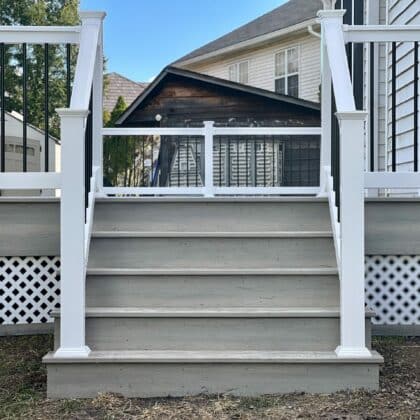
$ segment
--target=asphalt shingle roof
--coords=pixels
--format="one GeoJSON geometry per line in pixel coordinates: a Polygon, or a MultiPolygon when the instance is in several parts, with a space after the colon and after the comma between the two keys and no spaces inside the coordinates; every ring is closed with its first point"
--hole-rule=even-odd
{"type": "Polygon", "coordinates": [[[174,64],[177,64],[187,60],[225,48],[241,42],[247,41],[254,38],[292,26],[310,19],[315,18],[318,11],[323,8],[321,0],[291,0],[283,5],[271,11],[229,33],[197,49],[177,60],[174,64]]]}
{"type": "Polygon", "coordinates": [[[119,97],[122,96],[125,101],[127,106],[130,106],[133,101],[141,94],[148,84],[146,83],[136,82],[129,79],[117,73],[111,73],[107,75],[107,86],[105,92],[103,104],[104,106],[104,110],[111,112],[114,108],[119,97]]]}

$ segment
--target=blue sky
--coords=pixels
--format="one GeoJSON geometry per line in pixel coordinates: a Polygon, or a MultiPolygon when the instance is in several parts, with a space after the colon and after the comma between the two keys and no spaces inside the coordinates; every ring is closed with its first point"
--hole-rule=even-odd
{"type": "Polygon", "coordinates": [[[103,10],[108,14],[105,23],[105,53],[108,59],[108,71],[116,71],[136,81],[147,81],[154,77],[168,64],[196,48],[275,8],[285,2],[285,0],[81,0],[81,10],[103,10]]]}

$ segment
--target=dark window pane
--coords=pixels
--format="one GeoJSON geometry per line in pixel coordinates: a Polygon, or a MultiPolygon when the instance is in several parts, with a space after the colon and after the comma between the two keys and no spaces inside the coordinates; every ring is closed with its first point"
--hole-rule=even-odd
{"type": "Polygon", "coordinates": [[[288,95],[296,97],[300,96],[299,95],[298,89],[299,81],[298,75],[288,76],[288,95]]]}
{"type": "Polygon", "coordinates": [[[278,93],[282,94],[286,94],[285,85],[285,78],[275,79],[275,91],[278,93]]]}

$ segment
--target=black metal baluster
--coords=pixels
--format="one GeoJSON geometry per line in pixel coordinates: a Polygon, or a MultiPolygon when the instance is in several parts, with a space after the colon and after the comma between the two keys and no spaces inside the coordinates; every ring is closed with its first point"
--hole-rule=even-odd
{"type": "Polygon", "coordinates": [[[246,187],[250,186],[249,185],[249,159],[248,142],[248,137],[246,137],[245,140],[245,149],[246,147],[245,153],[246,165],[245,169],[246,175],[246,187]]]}
{"type": "Polygon", "coordinates": [[[396,172],[396,42],[392,42],[392,64],[391,62],[392,70],[392,83],[391,81],[392,89],[391,97],[392,105],[391,103],[392,111],[392,126],[391,130],[392,134],[392,172],[396,172]]]}
{"type": "Polygon", "coordinates": [[[374,96],[375,90],[375,67],[374,63],[375,51],[375,45],[372,41],[370,44],[370,144],[370,170],[373,172],[375,168],[375,153],[374,147],[375,143],[374,139],[375,135],[375,129],[374,125],[375,121],[375,100],[374,96]]]}
{"type": "Polygon", "coordinates": [[[198,159],[198,145],[201,141],[201,139],[199,138],[195,138],[195,186],[197,187],[199,186],[198,179],[199,160],[198,159]]]}
{"type": "Polygon", "coordinates": [[[180,186],[180,174],[181,152],[181,148],[180,144],[181,144],[179,136],[176,137],[177,141],[177,147],[178,151],[177,158],[177,166],[178,164],[177,171],[177,178],[178,176],[177,184],[179,188],[180,186]]]}
{"type": "Polygon", "coordinates": [[[419,91],[418,87],[419,77],[419,53],[418,49],[419,47],[419,43],[415,41],[414,46],[414,171],[418,173],[418,115],[419,111],[418,106],[418,99],[419,91]]]}
{"type": "Polygon", "coordinates": [[[49,172],[49,45],[45,43],[44,48],[44,160],[45,172],[49,172]]]}
{"type": "Polygon", "coordinates": [[[263,177],[264,179],[263,184],[265,188],[266,186],[266,138],[264,135],[263,140],[263,177]]]}
{"type": "Polygon", "coordinates": [[[257,145],[258,141],[258,137],[254,137],[253,139],[254,149],[254,187],[257,187],[258,185],[258,169],[257,162],[258,164],[257,155],[258,150],[257,145]]]}
{"type": "Polygon", "coordinates": [[[240,185],[240,140],[238,136],[237,141],[237,145],[236,143],[237,149],[237,187],[241,186],[240,185]]]}
{"type": "Polygon", "coordinates": [[[231,148],[230,137],[227,137],[227,186],[230,187],[231,185],[231,163],[232,165],[231,158],[231,148]]]}
{"type": "Polygon", "coordinates": [[[272,186],[275,187],[275,140],[273,135],[272,138],[272,186]]]}
{"type": "Polygon", "coordinates": [[[166,137],[165,139],[166,143],[167,153],[167,158],[168,176],[167,174],[168,180],[168,186],[172,186],[172,181],[171,176],[172,172],[171,161],[171,154],[173,147],[173,143],[172,138],[166,137]]]}
{"type": "Polygon", "coordinates": [[[66,90],[67,104],[68,108],[70,106],[71,98],[71,44],[67,44],[66,47],[66,90]]]}
{"type": "Polygon", "coordinates": [[[89,108],[89,113],[87,119],[86,125],[85,140],[85,208],[88,208],[89,202],[90,183],[92,175],[92,149],[93,141],[92,130],[93,126],[92,119],[93,119],[92,112],[92,92],[91,94],[89,108]]]}
{"type": "Polygon", "coordinates": [[[145,181],[145,144],[146,138],[144,135],[142,138],[142,178],[141,185],[142,187],[146,186],[145,181]]]}
{"type": "Polygon", "coordinates": [[[155,177],[154,170],[154,137],[152,136],[148,137],[151,139],[151,170],[149,178],[149,185],[147,186],[154,186],[154,175],[155,177]]]}
{"type": "Polygon", "coordinates": [[[219,187],[223,186],[222,185],[222,138],[223,137],[219,136],[219,187]]]}
{"type": "Polygon", "coordinates": [[[187,187],[189,187],[189,136],[187,136],[186,139],[186,152],[187,156],[186,156],[187,174],[187,180],[186,178],[187,187]]]}
{"type": "Polygon", "coordinates": [[[0,115],[1,120],[0,125],[1,123],[1,131],[0,135],[1,141],[1,147],[0,168],[1,172],[5,172],[5,113],[5,109],[6,105],[5,100],[5,47],[4,43],[0,43],[0,86],[1,108],[1,117],[0,115]]]}
{"type": "Polygon", "coordinates": [[[27,44],[23,43],[22,47],[22,51],[23,83],[23,128],[22,126],[23,132],[22,138],[23,142],[23,163],[22,168],[23,172],[27,172],[27,117],[28,119],[27,110],[28,105],[27,102],[27,44]]]}

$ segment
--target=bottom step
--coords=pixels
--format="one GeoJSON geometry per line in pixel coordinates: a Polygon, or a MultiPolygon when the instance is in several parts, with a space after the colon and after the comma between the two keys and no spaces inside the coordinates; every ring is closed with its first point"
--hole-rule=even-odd
{"type": "Polygon", "coordinates": [[[147,351],[141,352],[130,351],[126,352],[92,352],[88,358],[76,359],[56,359],[51,352],[44,359],[48,369],[48,398],[89,398],[105,392],[119,393],[127,397],[176,397],[203,394],[228,394],[240,396],[252,396],[296,392],[327,393],[350,389],[360,389],[377,390],[379,385],[379,365],[384,361],[378,353],[372,351],[372,357],[364,359],[338,359],[334,352],[236,352],[172,351],[147,351]]]}

